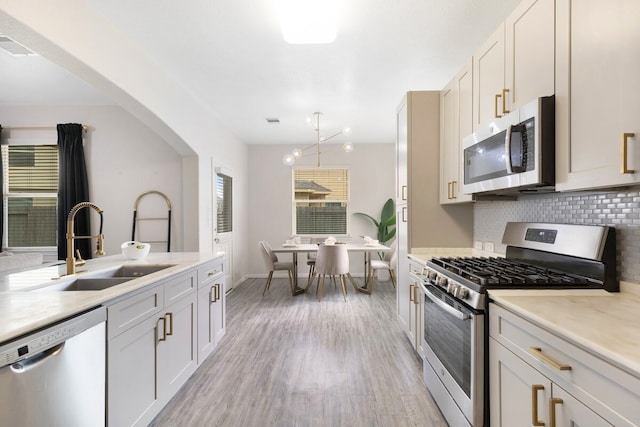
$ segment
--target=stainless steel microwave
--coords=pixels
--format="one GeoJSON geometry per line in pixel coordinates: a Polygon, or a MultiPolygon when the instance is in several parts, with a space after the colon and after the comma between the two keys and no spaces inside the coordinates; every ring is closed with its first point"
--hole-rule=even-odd
{"type": "Polygon", "coordinates": [[[463,193],[468,194],[486,193],[493,194],[500,194],[541,187],[549,188],[555,186],[555,100],[553,96],[539,98],[506,115],[482,127],[472,134],[463,139],[463,168],[464,174],[463,193]]]}

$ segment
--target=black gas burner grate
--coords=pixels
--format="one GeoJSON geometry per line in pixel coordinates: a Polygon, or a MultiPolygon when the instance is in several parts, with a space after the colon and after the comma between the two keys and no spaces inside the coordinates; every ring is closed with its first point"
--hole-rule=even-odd
{"type": "Polygon", "coordinates": [[[562,272],[517,261],[508,260],[504,258],[485,257],[433,258],[431,262],[453,273],[478,285],[495,287],[504,286],[543,286],[547,285],[560,286],[585,286],[590,284],[590,279],[566,272],[562,272]]]}

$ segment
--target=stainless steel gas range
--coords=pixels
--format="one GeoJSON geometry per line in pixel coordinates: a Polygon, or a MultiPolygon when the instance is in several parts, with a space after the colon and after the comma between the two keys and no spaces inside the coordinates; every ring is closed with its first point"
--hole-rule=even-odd
{"type": "Polygon", "coordinates": [[[424,294],[424,331],[423,338],[425,383],[451,426],[489,426],[488,359],[488,289],[524,289],[597,288],[615,292],[619,290],[616,274],[615,228],[596,226],[538,223],[507,223],[502,243],[507,245],[505,257],[453,257],[433,258],[427,263],[420,286],[424,294]]]}

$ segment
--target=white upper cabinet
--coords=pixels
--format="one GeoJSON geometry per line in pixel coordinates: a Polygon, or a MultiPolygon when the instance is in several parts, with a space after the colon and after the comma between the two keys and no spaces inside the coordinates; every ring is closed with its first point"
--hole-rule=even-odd
{"type": "Polygon", "coordinates": [[[640,2],[636,0],[611,0],[606,2],[599,0],[557,0],[558,39],[557,44],[557,91],[556,104],[557,112],[556,135],[557,155],[556,188],[562,191],[634,184],[640,182],[640,26],[640,2]]]}
{"type": "Polygon", "coordinates": [[[456,161],[452,158],[457,154],[454,152],[455,138],[455,100],[454,81],[451,81],[448,85],[443,88],[440,95],[440,107],[441,111],[440,116],[441,123],[440,134],[440,172],[439,199],[441,204],[450,203],[452,199],[451,185],[457,179],[451,167],[456,161]]]}
{"type": "Polygon", "coordinates": [[[494,119],[503,115],[506,107],[502,101],[504,86],[504,25],[501,25],[473,56],[473,66],[474,70],[473,79],[473,126],[474,130],[483,123],[487,123],[494,119]]]}
{"type": "Polygon", "coordinates": [[[538,97],[552,95],[555,91],[555,77],[554,73],[555,55],[555,0],[524,0],[506,20],[476,52],[473,58],[473,129],[503,115],[538,97]]]}
{"type": "Polygon", "coordinates": [[[513,110],[538,97],[554,95],[555,89],[555,0],[526,0],[519,5],[505,21],[505,88],[509,90],[503,101],[509,110],[513,110]]]}
{"type": "Polygon", "coordinates": [[[396,205],[406,205],[408,200],[408,160],[407,156],[408,144],[408,108],[406,98],[398,108],[397,113],[397,135],[396,158],[396,205]]]}
{"type": "Polygon", "coordinates": [[[463,138],[472,132],[472,99],[473,94],[472,61],[470,60],[441,92],[440,106],[441,110],[440,118],[441,122],[440,135],[440,204],[451,204],[472,201],[472,196],[461,193],[463,178],[463,170],[461,146],[463,138]]]}

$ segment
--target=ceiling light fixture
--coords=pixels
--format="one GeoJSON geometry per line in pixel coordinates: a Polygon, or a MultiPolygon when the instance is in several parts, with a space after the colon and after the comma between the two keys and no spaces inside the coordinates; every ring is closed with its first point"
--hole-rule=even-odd
{"type": "MultiPolygon", "coordinates": [[[[326,138],[321,135],[320,126],[320,120],[321,112],[314,112],[314,119],[309,118],[308,123],[312,124],[317,135],[317,142],[302,149],[296,149],[291,153],[286,154],[283,158],[283,163],[288,166],[293,166],[297,159],[313,154],[310,153],[305,155],[306,150],[316,147],[315,153],[317,157],[317,162],[316,160],[317,167],[320,167],[320,159],[322,151],[320,146],[330,140],[339,135],[350,135],[352,130],[348,127],[326,138]]],[[[342,146],[342,150],[347,153],[352,152],[354,148],[352,142],[345,142],[342,146]]]]}
{"type": "Polygon", "coordinates": [[[336,39],[337,25],[337,4],[336,0],[327,0],[320,2],[316,0],[279,0],[279,13],[282,32],[285,41],[291,44],[322,44],[331,43],[336,39]]]}

